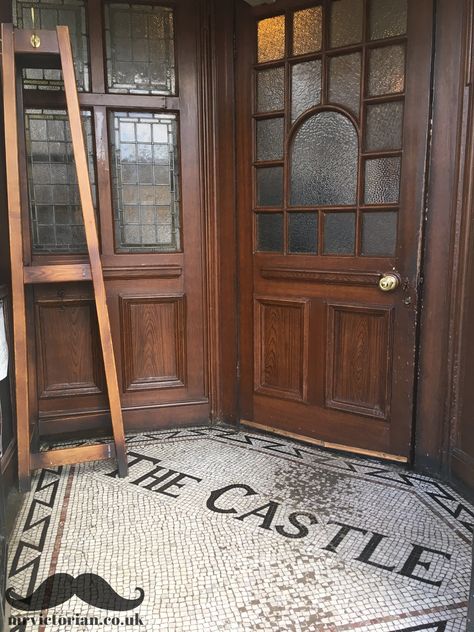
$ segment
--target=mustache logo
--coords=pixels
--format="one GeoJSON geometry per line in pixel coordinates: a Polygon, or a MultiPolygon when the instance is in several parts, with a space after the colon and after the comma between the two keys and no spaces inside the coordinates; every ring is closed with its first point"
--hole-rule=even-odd
{"type": "Polygon", "coordinates": [[[8,602],[14,609],[26,611],[42,611],[63,604],[76,594],[84,602],[100,609],[115,611],[127,611],[138,607],[143,602],[145,593],[143,589],[138,587],[134,589],[141,594],[135,599],[127,599],[122,597],[112,588],[108,582],[98,575],[90,573],[81,574],[75,578],[71,575],[66,573],[56,573],[40,584],[36,590],[26,597],[22,597],[9,588],[6,592],[6,598],[8,602]]]}

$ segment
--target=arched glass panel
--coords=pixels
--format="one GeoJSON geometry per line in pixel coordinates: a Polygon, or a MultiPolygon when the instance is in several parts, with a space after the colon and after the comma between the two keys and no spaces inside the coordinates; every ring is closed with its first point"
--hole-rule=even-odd
{"type": "Polygon", "coordinates": [[[293,141],[290,160],[290,203],[294,206],[339,206],[356,204],[358,156],[358,137],[355,127],[349,118],[335,111],[325,111],[313,115],[302,124],[296,133],[293,141]]]}

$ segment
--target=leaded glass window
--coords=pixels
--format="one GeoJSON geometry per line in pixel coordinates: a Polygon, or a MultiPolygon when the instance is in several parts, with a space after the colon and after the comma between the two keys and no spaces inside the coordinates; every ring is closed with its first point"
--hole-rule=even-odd
{"type": "Polygon", "coordinates": [[[148,112],[111,112],[109,121],[111,148],[111,165],[116,248],[120,252],[168,252],[180,250],[180,207],[179,184],[179,163],[177,143],[177,119],[175,114],[159,114],[148,112]]]}

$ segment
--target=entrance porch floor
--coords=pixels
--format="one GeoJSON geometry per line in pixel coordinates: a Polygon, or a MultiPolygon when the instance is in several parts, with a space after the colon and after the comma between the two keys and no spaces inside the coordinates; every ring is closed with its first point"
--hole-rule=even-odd
{"type": "MultiPolygon", "coordinates": [[[[31,618],[26,627],[12,623],[10,630],[72,631],[109,630],[210,632],[263,630],[268,631],[450,632],[465,630],[471,555],[470,547],[474,509],[446,485],[396,465],[329,452],[282,438],[218,426],[136,435],[128,438],[130,474],[126,480],[117,478],[112,461],[43,470],[34,476],[31,492],[26,496],[10,546],[9,585],[20,597],[28,595],[56,572],[72,575],[69,599],[45,612],[44,626],[38,625],[39,613],[15,610],[11,614],[31,618]],[[83,573],[99,575],[124,599],[136,599],[144,591],[143,601],[135,608],[118,612],[99,608],[107,595],[89,595],[90,604],[80,598],[73,580],[83,573]],[[108,616],[117,618],[114,624],[106,621],[108,616]]],[[[62,586],[70,585],[64,576],[62,586]]]]}

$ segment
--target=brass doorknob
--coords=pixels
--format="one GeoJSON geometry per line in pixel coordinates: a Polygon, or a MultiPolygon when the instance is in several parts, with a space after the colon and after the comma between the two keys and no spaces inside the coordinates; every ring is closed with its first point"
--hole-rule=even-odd
{"type": "Polygon", "coordinates": [[[399,287],[400,283],[400,279],[397,274],[393,273],[387,273],[382,276],[379,281],[379,287],[382,291],[387,292],[391,292],[395,290],[399,287]]]}

